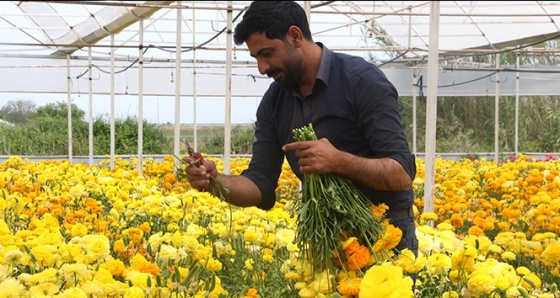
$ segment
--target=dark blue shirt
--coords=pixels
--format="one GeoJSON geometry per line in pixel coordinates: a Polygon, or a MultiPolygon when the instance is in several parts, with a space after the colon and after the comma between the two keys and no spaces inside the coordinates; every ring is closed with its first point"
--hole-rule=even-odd
{"type": "MultiPolygon", "coordinates": [[[[360,57],[332,52],[320,43],[317,43],[324,49],[316,81],[310,94],[303,99],[296,91],[281,88],[278,83],[273,82],[262,98],[256,113],[256,140],[253,145],[252,158],[248,167],[241,175],[253,181],[262,192],[262,203],[257,207],[267,210],[273,207],[276,199],[275,192],[284,159],[283,145],[294,141],[292,130],[312,124],[318,139],[325,137],[338,149],[359,156],[371,158],[391,157],[401,164],[413,180],[416,174],[415,156],[411,153],[400,119],[398,108],[398,92],[378,67],[360,57]]],[[[412,188],[406,191],[380,191],[355,183],[374,204],[386,203],[392,211],[397,211],[413,206],[414,194],[412,188]]],[[[298,161],[295,152],[288,152],[286,157],[294,173],[304,183],[304,176],[299,169],[298,161]]]]}

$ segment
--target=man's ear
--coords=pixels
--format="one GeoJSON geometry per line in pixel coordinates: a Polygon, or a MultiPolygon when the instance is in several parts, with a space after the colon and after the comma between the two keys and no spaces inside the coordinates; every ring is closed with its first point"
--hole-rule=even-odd
{"type": "Polygon", "coordinates": [[[290,42],[296,47],[302,46],[301,45],[303,40],[303,36],[302,32],[299,27],[298,27],[294,25],[290,26],[287,33],[287,37],[290,42]]]}

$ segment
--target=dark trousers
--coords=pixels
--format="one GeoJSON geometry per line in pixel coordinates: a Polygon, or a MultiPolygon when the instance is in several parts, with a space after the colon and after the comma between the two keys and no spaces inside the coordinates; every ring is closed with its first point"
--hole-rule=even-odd
{"type": "MultiPolygon", "coordinates": [[[[407,248],[413,252],[417,258],[418,254],[418,239],[416,235],[416,228],[414,218],[410,217],[401,219],[394,222],[390,221],[391,224],[398,228],[402,231],[402,237],[400,243],[396,247],[396,253],[402,250],[407,248]]],[[[416,281],[417,274],[408,274],[413,280],[413,288],[414,290],[414,285],[416,281]]]]}

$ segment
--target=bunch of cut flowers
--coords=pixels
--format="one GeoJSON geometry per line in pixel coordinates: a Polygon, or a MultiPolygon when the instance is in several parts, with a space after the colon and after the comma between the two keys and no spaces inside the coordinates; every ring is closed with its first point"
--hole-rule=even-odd
{"type": "MultiPolygon", "coordinates": [[[[368,268],[392,260],[394,256],[393,251],[385,245],[380,245],[389,225],[383,214],[384,210],[378,212],[380,208],[376,206],[347,178],[334,174],[317,174],[309,173],[304,176],[305,181],[302,187],[300,200],[296,202],[294,209],[298,217],[296,232],[296,242],[300,252],[301,261],[307,264],[307,270],[302,274],[308,277],[307,284],[322,280],[321,285],[315,285],[316,289],[321,288],[327,290],[319,292],[335,293],[338,284],[347,284],[347,280],[364,275],[368,268]]],[[[311,123],[306,126],[292,130],[295,141],[305,141],[318,140],[311,123]]]]}

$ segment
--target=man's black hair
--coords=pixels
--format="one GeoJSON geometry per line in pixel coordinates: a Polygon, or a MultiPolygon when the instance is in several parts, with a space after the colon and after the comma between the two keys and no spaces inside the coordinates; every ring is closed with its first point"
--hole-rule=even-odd
{"type": "Polygon", "coordinates": [[[286,34],[290,26],[294,25],[300,28],[305,39],[312,41],[312,38],[306,14],[302,6],[293,1],[253,1],[245,13],[241,22],[236,26],[234,36],[234,41],[236,45],[241,45],[246,41],[252,33],[265,33],[266,37],[270,39],[280,39],[284,40],[286,34]]]}

